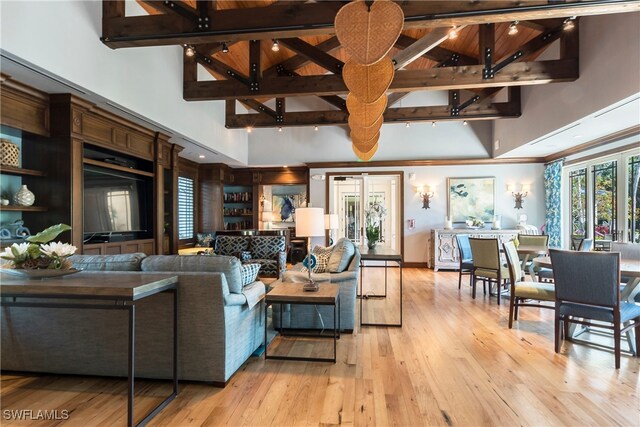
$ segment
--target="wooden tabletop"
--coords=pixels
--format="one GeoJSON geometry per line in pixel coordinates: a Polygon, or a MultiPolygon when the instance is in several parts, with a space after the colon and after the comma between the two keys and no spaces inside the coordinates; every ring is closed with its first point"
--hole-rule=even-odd
{"type": "Polygon", "coordinates": [[[331,304],[336,302],[339,291],[339,286],[335,284],[323,283],[319,283],[319,290],[316,292],[303,291],[303,283],[285,283],[281,282],[276,284],[266,295],[265,299],[267,303],[306,303],[331,304]]]}
{"type": "Polygon", "coordinates": [[[176,274],[166,273],[116,272],[91,271],[84,272],[57,278],[38,280],[31,280],[5,274],[1,274],[0,291],[0,297],[32,297],[41,296],[79,298],[114,299],[135,301],[150,295],[174,288],[178,281],[176,274]]]}
{"type": "MultiPolygon", "coordinates": [[[[640,277],[640,263],[638,260],[626,259],[621,259],[621,274],[624,276],[636,277],[640,277]]],[[[532,261],[539,266],[545,268],[553,268],[550,257],[548,256],[536,258],[532,261]]]]}
{"type": "Polygon", "coordinates": [[[365,260],[396,261],[402,262],[402,255],[395,250],[388,247],[381,246],[377,246],[373,249],[369,249],[368,246],[359,246],[359,250],[361,254],[361,260],[365,260]]]}
{"type": "Polygon", "coordinates": [[[517,250],[518,254],[525,255],[546,255],[548,252],[548,247],[544,246],[530,245],[518,245],[517,250]]]}

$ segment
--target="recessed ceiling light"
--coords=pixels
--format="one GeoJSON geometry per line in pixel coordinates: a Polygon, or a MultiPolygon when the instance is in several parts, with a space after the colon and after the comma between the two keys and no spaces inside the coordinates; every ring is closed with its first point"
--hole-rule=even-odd
{"type": "Polygon", "coordinates": [[[200,159],[204,159],[205,157],[205,155],[201,154],[198,156],[200,159]]]}
{"type": "Polygon", "coordinates": [[[582,138],[582,135],[574,135],[574,138],[582,138]]]}

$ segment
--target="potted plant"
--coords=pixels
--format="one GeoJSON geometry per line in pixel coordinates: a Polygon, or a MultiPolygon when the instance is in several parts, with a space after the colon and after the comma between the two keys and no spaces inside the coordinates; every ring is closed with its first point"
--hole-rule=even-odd
{"type": "Polygon", "coordinates": [[[386,216],[387,212],[386,208],[381,204],[376,201],[369,204],[369,208],[365,210],[365,231],[367,240],[367,244],[370,249],[373,249],[379,241],[382,241],[381,237],[382,219],[386,216]]]}

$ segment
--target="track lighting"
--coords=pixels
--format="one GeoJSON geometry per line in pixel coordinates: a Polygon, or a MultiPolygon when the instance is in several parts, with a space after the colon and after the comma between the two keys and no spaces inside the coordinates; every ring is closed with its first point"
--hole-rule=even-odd
{"type": "Polygon", "coordinates": [[[191,57],[193,57],[195,54],[196,53],[194,48],[191,46],[186,45],[186,49],[185,52],[186,56],[191,57]]]}
{"type": "Polygon", "coordinates": [[[508,35],[513,36],[511,35],[516,35],[518,32],[518,21],[513,21],[509,26],[508,35]]]}
{"type": "Polygon", "coordinates": [[[454,39],[458,37],[458,34],[457,27],[454,26],[450,31],[449,34],[449,39],[454,39]]]}
{"type": "Polygon", "coordinates": [[[282,132],[283,130],[283,128],[282,127],[278,127],[278,132],[282,132]]]}
{"type": "Polygon", "coordinates": [[[468,123],[465,119],[463,122],[464,127],[465,126],[469,125],[468,124],[468,123]]]}
{"type": "Polygon", "coordinates": [[[410,127],[410,122],[406,122],[405,127],[408,128],[410,127]]]}
{"type": "Polygon", "coordinates": [[[434,120],[432,123],[432,127],[436,127],[436,123],[434,120]]]}
{"type": "Polygon", "coordinates": [[[252,133],[252,128],[253,127],[249,126],[246,128],[247,132],[248,133],[252,133]]]}
{"type": "Polygon", "coordinates": [[[563,23],[563,29],[566,31],[570,31],[574,29],[575,27],[575,22],[576,16],[573,16],[566,18],[563,23]]]}
{"type": "Polygon", "coordinates": [[[275,40],[274,38],[273,43],[271,49],[272,51],[277,52],[280,50],[279,44],[276,38],[275,40]]]}
{"type": "Polygon", "coordinates": [[[229,49],[226,43],[223,42],[222,45],[222,50],[221,48],[222,53],[228,53],[229,51],[229,49]]]}
{"type": "Polygon", "coordinates": [[[314,125],[314,131],[318,131],[319,129],[320,128],[316,125],[315,127],[314,125]]]}

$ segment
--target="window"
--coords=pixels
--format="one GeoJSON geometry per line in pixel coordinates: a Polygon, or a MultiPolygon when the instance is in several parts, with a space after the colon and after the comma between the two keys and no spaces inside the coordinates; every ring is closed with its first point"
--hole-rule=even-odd
{"type": "Polygon", "coordinates": [[[628,180],[628,195],[627,212],[628,222],[627,226],[628,234],[628,242],[640,243],[640,194],[639,190],[640,176],[640,155],[629,157],[627,174],[628,180]]]}
{"type": "Polygon", "coordinates": [[[595,240],[616,240],[617,233],[616,232],[617,220],[616,216],[617,208],[617,202],[616,191],[617,181],[616,177],[617,161],[611,161],[593,166],[594,198],[594,231],[593,235],[595,240]]]}
{"type": "Polygon", "coordinates": [[[571,214],[571,237],[572,241],[576,240],[578,241],[585,238],[587,233],[587,168],[582,168],[570,172],[570,192],[571,214]]]}
{"type": "Polygon", "coordinates": [[[194,237],[194,181],[191,179],[183,177],[178,177],[178,236],[180,240],[191,239],[194,237]]]}

